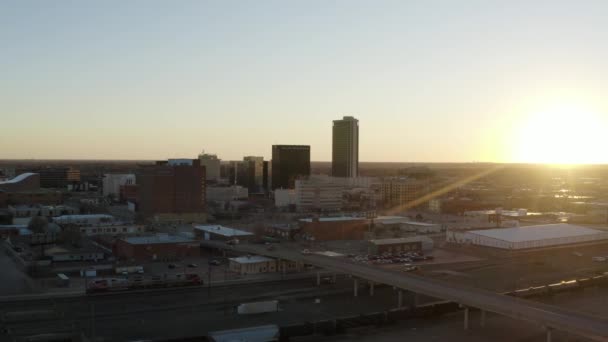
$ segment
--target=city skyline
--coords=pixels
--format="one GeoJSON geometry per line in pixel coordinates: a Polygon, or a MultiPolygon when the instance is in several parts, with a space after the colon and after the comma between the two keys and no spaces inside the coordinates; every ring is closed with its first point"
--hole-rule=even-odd
{"type": "Polygon", "coordinates": [[[161,1],[138,2],[54,3],[7,1],[0,5],[0,38],[4,43],[0,103],[3,127],[7,127],[0,138],[0,159],[82,159],[153,160],[197,155],[202,148],[227,160],[238,160],[247,155],[270,157],[272,144],[311,145],[312,161],[331,161],[331,121],[337,117],[355,116],[365,128],[360,141],[360,162],[474,162],[607,163],[608,159],[597,146],[608,146],[608,103],[604,98],[608,51],[601,43],[607,40],[608,24],[604,19],[608,4],[597,1],[555,1],[549,7],[537,2],[501,6],[479,0],[463,4],[440,0],[433,4],[390,2],[298,2],[288,5],[274,0],[236,6],[220,2],[183,1],[178,8],[161,1]]]}

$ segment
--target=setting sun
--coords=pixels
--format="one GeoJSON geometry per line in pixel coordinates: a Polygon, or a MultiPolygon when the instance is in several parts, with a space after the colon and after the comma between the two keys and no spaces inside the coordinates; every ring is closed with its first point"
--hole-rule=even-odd
{"type": "Polygon", "coordinates": [[[513,148],[514,160],[520,162],[533,163],[566,164],[599,163],[605,161],[604,139],[608,126],[605,119],[596,112],[581,106],[567,105],[560,105],[547,108],[533,113],[524,120],[514,136],[515,140],[513,148]]]}

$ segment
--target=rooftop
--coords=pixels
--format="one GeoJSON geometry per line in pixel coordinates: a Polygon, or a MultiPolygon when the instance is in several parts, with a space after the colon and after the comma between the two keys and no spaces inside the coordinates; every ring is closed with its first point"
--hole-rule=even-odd
{"type": "Polygon", "coordinates": [[[130,244],[156,244],[179,243],[186,243],[195,242],[194,240],[184,236],[178,235],[156,234],[158,235],[135,237],[126,237],[122,239],[124,241],[130,244]]]}
{"type": "MultiPolygon", "coordinates": [[[[343,217],[322,217],[318,218],[319,222],[333,222],[348,221],[367,220],[365,219],[367,218],[363,217],[341,216],[343,217]]],[[[301,222],[313,222],[313,218],[303,218],[305,219],[300,219],[301,222]]]]}
{"type": "Polygon", "coordinates": [[[36,175],[35,173],[23,173],[9,180],[4,181],[0,181],[0,185],[9,184],[15,184],[20,182],[24,180],[29,177],[36,175]]]}
{"type": "Polygon", "coordinates": [[[233,258],[228,259],[234,261],[238,263],[244,264],[251,263],[257,263],[264,262],[273,261],[274,259],[263,256],[260,256],[257,255],[253,256],[245,256],[233,258]]]}
{"type": "Polygon", "coordinates": [[[607,232],[576,225],[562,223],[558,224],[551,224],[530,226],[511,228],[493,229],[468,231],[470,233],[500,240],[511,242],[517,242],[541,240],[552,239],[599,234],[608,234],[607,232]]]}
{"type": "Polygon", "coordinates": [[[219,225],[197,225],[193,227],[195,229],[210,233],[221,235],[227,237],[249,236],[253,235],[253,233],[233,228],[223,226],[219,225]]]}

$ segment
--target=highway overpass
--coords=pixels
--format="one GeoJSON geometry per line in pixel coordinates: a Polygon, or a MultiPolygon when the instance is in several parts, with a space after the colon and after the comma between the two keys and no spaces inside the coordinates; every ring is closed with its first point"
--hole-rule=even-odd
{"type": "MultiPolygon", "coordinates": [[[[357,263],[342,257],[330,257],[314,254],[303,254],[299,251],[284,248],[277,245],[275,249],[269,251],[264,245],[246,244],[231,246],[221,242],[205,241],[201,245],[213,248],[232,250],[236,252],[263,255],[280,259],[302,262],[339,273],[347,274],[376,283],[383,284],[437,298],[453,301],[465,306],[465,328],[468,320],[468,307],[477,308],[485,312],[492,312],[515,319],[528,321],[536,323],[547,329],[547,340],[551,341],[551,330],[557,329],[599,341],[608,341],[608,320],[603,318],[532,301],[504,295],[485,290],[402,272],[390,270],[361,263],[357,263]]],[[[355,278],[355,288],[358,282],[355,278]]]]}

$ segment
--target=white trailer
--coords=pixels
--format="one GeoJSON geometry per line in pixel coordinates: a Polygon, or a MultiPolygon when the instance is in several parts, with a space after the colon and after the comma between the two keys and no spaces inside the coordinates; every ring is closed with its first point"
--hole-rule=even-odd
{"type": "Polygon", "coordinates": [[[240,304],[237,308],[238,314],[255,314],[279,311],[278,300],[273,300],[271,301],[256,302],[246,303],[240,304]]]}

